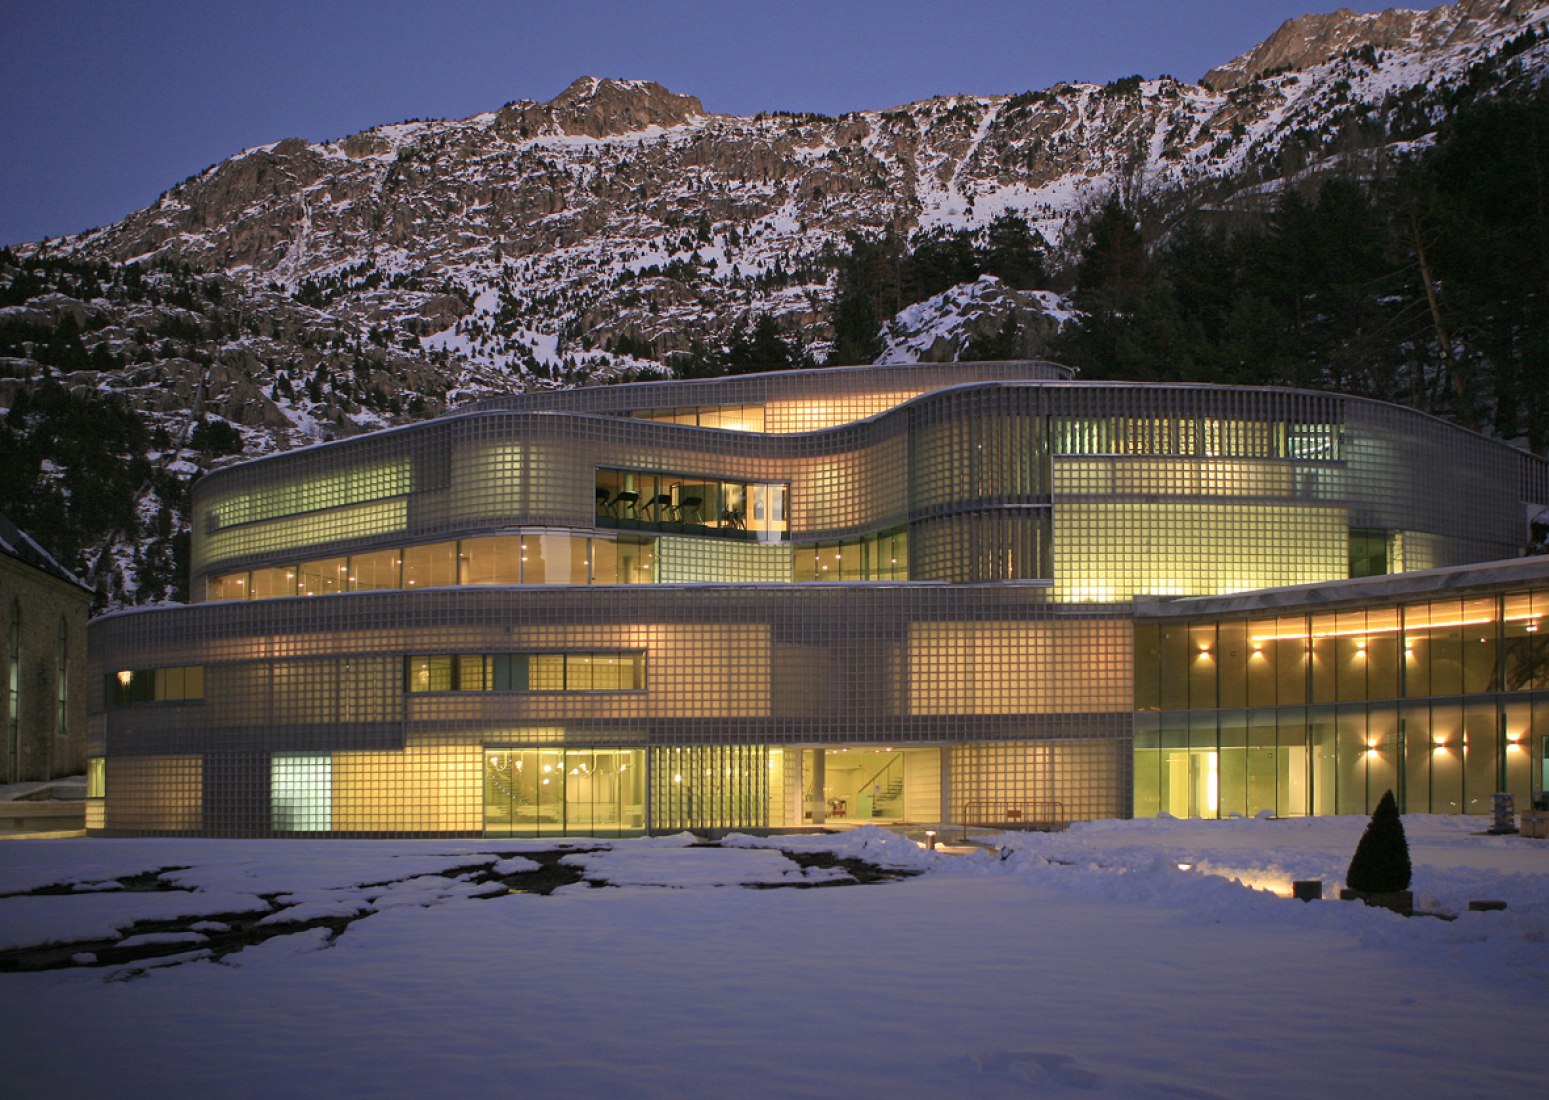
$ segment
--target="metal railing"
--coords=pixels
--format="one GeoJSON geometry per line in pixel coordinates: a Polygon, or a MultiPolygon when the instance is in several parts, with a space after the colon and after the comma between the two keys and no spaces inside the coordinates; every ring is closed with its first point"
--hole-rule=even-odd
{"type": "Polygon", "coordinates": [[[997,800],[973,800],[965,803],[959,824],[963,827],[965,836],[969,827],[986,827],[1046,831],[1064,830],[1068,823],[1063,802],[1056,800],[1033,800],[1001,799],[997,800]]]}

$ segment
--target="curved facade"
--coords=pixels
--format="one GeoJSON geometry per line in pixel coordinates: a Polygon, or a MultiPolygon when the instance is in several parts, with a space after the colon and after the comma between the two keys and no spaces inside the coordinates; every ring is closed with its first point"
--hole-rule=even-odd
{"type": "Polygon", "coordinates": [[[1525,540],[1525,505],[1549,497],[1540,460],[1407,409],[1337,395],[1262,389],[1079,382],[1049,363],[835,369],[526,394],[481,403],[432,421],[241,464],[208,475],[194,490],[192,606],[113,613],[92,625],[91,732],[107,781],[95,824],[108,831],[224,834],[625,833],[653,829],[783,828],[847,820],[1036,824],[1126,814],[1132,809],[1134,598],[1208,596],[1515,556],[1525,540]]]}

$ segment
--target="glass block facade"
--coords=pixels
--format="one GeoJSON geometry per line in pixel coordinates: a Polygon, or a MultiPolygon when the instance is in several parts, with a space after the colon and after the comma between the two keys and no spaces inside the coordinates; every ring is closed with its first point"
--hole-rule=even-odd
{"type": "MultiPolygon", "coordinates": [[[[1412,411],[1374,401],[1286,390],[1083,382],[1051,363],[996,363],[846,368],[522,394],[476,404],[431,421],[249,462],[211,473],[194,489],[191,605],[110,613],[90,627],[90,755],[102,759],[91,818],[100,832],[231,835],[624,835],[654,830],[792,828],[861,820],[1038,826],[1166,809],[1156,788],[1158,725],[1196,714],[1194,699],[1153,691],[1144,624],[1176,602],[1512,557],[1525,542],[1528,510],[1549,496],[1540,460],[1412,411]]],[[[1196,784],[1217,792],[1186,812],[1219,811],[1226,767],[1221,745],[1196,784]]]]}

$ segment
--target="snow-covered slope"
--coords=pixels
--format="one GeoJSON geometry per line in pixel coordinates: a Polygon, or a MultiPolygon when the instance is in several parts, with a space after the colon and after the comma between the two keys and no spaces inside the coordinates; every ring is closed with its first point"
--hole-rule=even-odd
{"type": "Polygon", "coordinates": [[[992,341],[1007,330],[1007,318],[1014,320],[1008,336],[1016,341],[1001,358],[1029,356],[1044,336],[1055,331],[1074,314],[1068,302],[1049,291],[1021,291],[1008,287],[997,277],[986,275],[971,283],[962,284],[901,310],[883,329],[883,350],[876,361],[885,364],[958,361],[984,357],[970,350],[976,342],[992,341]]]}

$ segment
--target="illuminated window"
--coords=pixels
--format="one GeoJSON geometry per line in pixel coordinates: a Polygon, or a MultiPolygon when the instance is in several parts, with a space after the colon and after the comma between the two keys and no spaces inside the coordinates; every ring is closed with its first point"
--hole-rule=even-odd
{"type": "Polygon", "coordinates": [[[895,581],[908,579],[908,540],[905,528],[859,539],[797,547],[793,551],[794,560],[793,579],[797,582],[895,581]]]}
{"type": "Polygon", "coordinates": [[[174,702],[197,701],[204,699],[204,670],[202,666],[184,666],[168,668],[131,670],[121,670],[107,677],[107,696],[118,706],[155,702],[174,702]]]}
{"type": "Polygon", "coordinates": [[[414,487],[410,463],[406,456],[372,464],[364,464],[348,470],[295,479],[285,483],[232,494],[218,502],[211,510],[212,527],[218,529],[274,518],[290,516],[348,505],[355,505],[408,493],[414,487]]]}
{"type": "Polygon", "coordinates": [[[640,691],[645,689],[645,651],[590,651],[561,653],[452,654],[410,656],[405,659],[405,690],[411,693],[461,691],[530,692],[593,692],[640,691]]]}
{"type": "Polygon", "coordinates": [[[282,755],[272,756],[270,771],[272,827],[276,832],[329,831],[332,825],[331,757],[327,754],[282,755]]]}
{"type": "Polygon", "coordinates": [[[718,479],[697,475],[598,468],[595,489],[595,522],[602,527],[654,530],[770,542],[786,540],[789,530],[789,486],[785,483],[753,483],[718,479]]]}
{"type": "Polygon", "coordinates": [[[55,676],[55,686],[54,731],[56,736],[63,737],[67,734],[69,703],[69,642],[68,623],[65,617],[61,616],[57,641],[55,676]]]}

